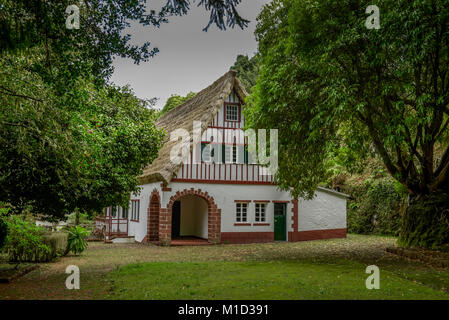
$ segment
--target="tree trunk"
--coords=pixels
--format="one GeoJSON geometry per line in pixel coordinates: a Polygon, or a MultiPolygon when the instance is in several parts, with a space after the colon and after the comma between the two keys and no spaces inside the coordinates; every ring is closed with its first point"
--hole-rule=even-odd
{"type": "Polygon", "coordinates": [[[78,209],[76,209],[75,212],[75,223],[74,221],[75,226],[78,226],[79,224],[80,214],[78,209]]]}
{"type": "Polygon", "coordinates": [[[449,190],[445,190],[428,194],[423,194],[415,196],[409,196],[408,205],[402,217],[402,224],[399,239],[399,245],[409,247],[413,247],[436,248],[449,243],[449,190]]]}

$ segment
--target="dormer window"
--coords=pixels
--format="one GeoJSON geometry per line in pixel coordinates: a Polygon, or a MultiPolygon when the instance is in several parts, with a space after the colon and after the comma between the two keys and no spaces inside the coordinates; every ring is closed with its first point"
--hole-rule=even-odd
{"type": "Polygon", "coordinates": [[[226,105],[226,121],[239,121],[239,106],[237,105],[226,105]]]}

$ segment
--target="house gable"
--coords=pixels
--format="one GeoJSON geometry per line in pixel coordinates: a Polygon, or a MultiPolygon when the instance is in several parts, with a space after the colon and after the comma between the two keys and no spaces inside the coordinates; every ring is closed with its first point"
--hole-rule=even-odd
{"type": "Polygon", "coordinates": [[[150,165],[145,168],[143,173],[139,178],[141,184],[159,181],[168,184],[181,167],[183,163],[175,164],[170,159],[170,153],[173,147],[181,142],[176,141],[170,141],[170,133],[177,129],[185,129],[190,134],[191,140],[187,146],[192,154],[193,148],[192,138],[194,129],[193,126],[194,122],[201,122],[201,135],[210,126],[214,118],[223,106],[224,102],[233,91],[239,100],[244,100],[248,94],[238,79],[235,71],[231,70],[214,82],[213,84],[199,92],[196,96],[170,111],[159,119],[156,123],[156,127],[165,129],[166,135],[163,146],[159,151],[158,157],[150,165]]]}

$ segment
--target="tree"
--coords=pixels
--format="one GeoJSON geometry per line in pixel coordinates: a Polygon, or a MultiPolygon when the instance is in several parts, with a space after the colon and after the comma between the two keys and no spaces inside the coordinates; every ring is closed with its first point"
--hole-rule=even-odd
{"type": "Polygon", "coordinates": [[[161,110],[159,114],[159,118],[165,114],[176,107],[188,100],[192,98],[197,94],[193,92],[189,92],[185,97],[181,96],[182,95],[173,94],[168,98],[164,106],[161,110]]]}
{"type": "MultiPolygon", "coordinates": [[[[138,179],[143,167],[155,158],[162,139],[162,132],[154,127],[155,112],[147,107],[153,102],[138,100],[129,88],[117,88],[107,83],[112,71],[112,58],[117,55],[133,59],[137,63],[146,61],[158,51],[147,42],[139,46],[130,44],[130,36],[123,32],[130,22],[134,21],[146,26],[157,26],[168,21],[169,15],[183,15],[189,11],[189,0],[169,0],[160,12],[145,12],[145,1],[138,0],[116,1],[91,0],[80,3],[80,29],[66,29],[66,9],[73,1],[43,1],[5,0],[0,5],[0,144],[0,200],[10,203],[16,212],[31,204],[34,212],[46,214],[54,218],[63,218],[65,214],[77,210],[89,212],[98,210],[107,205],[127,205],[130,192],[138,192],[138,179]]],[[[237,25],[243,28],[248,22],[239,16],[236,6],[241,0],[202,0],[198,3],[211,13],[210,20],[205,29],[214,24],[223,29],[237,25]]]]}
{"type": "Polygon", "coordinates": [[[137,192],[139,183],[137,177],[146,163],[150,163],[156,157],[164,134],[154,126],[155,113],[150,110],[126,88],[117,88],[110,86],[97,88],[91,81],[79,79],[70,90],[61,96],[57,96],[49,85],[35,74],[27,71],[28,61],[35,61],[39,57],[33,54],[34,50],[29,50],[22,56],[15,55],[12,59],[3,58],[0,62],[0,88],[8,92],[21,92],[20,96],[4,94],[0,96],[0,143],[2,147],[0,154],[0,200],[10,202],[18,212],[26,206],[32,205],[35,212],[49,215],[56,218],[63,218],[65,214],[77,209],[86,212],[97,211],[110,204],[127,204],[130,192],[137,192]]]}
{"type": "Polygon", "coordinates": [[[325,164],[331,152],[344,138],[354,150],[374,148],[392,177],[402,184],[409,194],[409,204],[403,216],[399,243],[408,246],[437,246],[449,242],[448,210],[449,206],[449,162],[448,136],[449,112],[449,7],[445,1],[435,0],[430,1],[386,0],[376,2],[380,10],[380,29],[369,29],[364,25],[367,18],[365,1],[352,0],[336,1],[276,0],[264,7],[259,17],[256,33],[261,59],[261,71],[247,110],[247,118],[253,127],[279,128],[279,169],[276,178],[284,190],[292,186],[294,196],[312,197],[315,188],[326,176],[325,164]]]}
{"type": "MultiPolygon", "coordinates": [[[[162,23],[166,23],[171,15],[186,15],[190,8],[190,0],[168,0],[165,6],[158,12],[154,10],[146,11],[146,1],[142,0],[111,1],[99,0],[86,0],[79,5],[80,15],[80,22],[79,29],[66,29],[66,20],[69,16],[65,13],[68,6],[73,4],[72,0],[52,1],[4,0],[1,5],[0,18],[0,52],[44,45],[46,57],[39,71],[45,71],[49,78],[67,77],[74,78],[78,75],[94,75],[97,81],[104,81],[113,73],[112,60],[115,55],[131,58],[137,63],[146,61],[158,52],[158,48],[151,48],[151,42],[146,42],[139,46],[130,44],[131,36],[124,32],[131,22],[137,22],[145,26],[159,27],[162,23]],[[57,74],[51,69],[58,63],[61,71],[57,74]]],[[[210,20],[204,30],[208,29],[210,25],[215,24],[221,29],[237,26],[244,28],[249,22],[240,16],[236,7],[242,0],[200,0],[198,4],[210,12],[210,20]]],[[[61,84],[62,89],[66,86],[67,82],[61,84]]]]}
{"type": "Polygon", "coordinates": [[[252,88],[256,83],[257,78],[259,73],[258,60],[258,56],[257,54],[250,58],[245,55],[238,55],[234,64],[230,69],[237,71],[239,80],[240,80],[248,92],[251,93],[252,88]]]}

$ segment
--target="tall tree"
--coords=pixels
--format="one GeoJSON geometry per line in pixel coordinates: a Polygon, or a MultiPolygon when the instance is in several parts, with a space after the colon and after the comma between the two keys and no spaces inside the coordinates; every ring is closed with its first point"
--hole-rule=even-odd
{"type": "MultiPolygon", "coordinates": [[[[148,108],[148,102],[137,99],[129,88],[117,88],[107,83],[113,70],[112,59],[117,55],[133,59],[137,63],[146,61],[158,51],[147,42],[141,45],[132,45],[130,36],[124,32],[131,22],[137,22],[145,26],[158,26],[167,22],[170,15],[183,15],[189,11],[190,0],[169,0],[160,11],[146,11],[146,0],[86,0],[78,3],[80,14],[79,28],[66,28],[67,8],[75,3],[68,0],[2,0],[0,4],[0,145],[0,200],[11,203],[16,211],[31,204],[34,211],[59,218],[76,209],[83,211],[95,211],[107,205],[127,205],[130,192],[138,192],[138,179],[143,167],[155,158],[162,139],[162,132],[154,127],[156,113],[148,108]]],[[[243,28],[248,22],[239,16],[236,7],[241,0],[201,0],[198,4],[210,12],[210,20],[205,29],[214,24],[223,29],[237,25],[243,28]]]]}
{"type": "Polygon", "coordinates": [[[419,1],[415,0],[381,0],[376,2],[380,12],[380,29],[367,28],[372,18],[366,12],[369,2],[357,0],[329,0],[317,1],[295,0],[276,0],[264,7],[258,19],[257,34],[262,67],[254,93],[250,98],[247,116],[252,127],[279,128],[279,168],[277,179],[283,188],[293,187],[294,196],[312,196],[316,186],[326,175],[324,164],[341,137],[351,141],[355,150],[372,146],[381,158],[389,173],[406,188],[409,194],[409,204],[403,218],[400,244],[414,246],[437,246],[449,242],[449,139],[449,7],[444,0],[419,1]]]}
{"type": "Polygon", "coordinates": [[[246,89],[248,93],[251,93],[252,88],[256,83],[257,78],[259,73],[258,58],[257,54],[250,58],[245,55],[238,55],[234,64],[230,69],[237,71],[239,80],[240,80],[246,89]]]}

